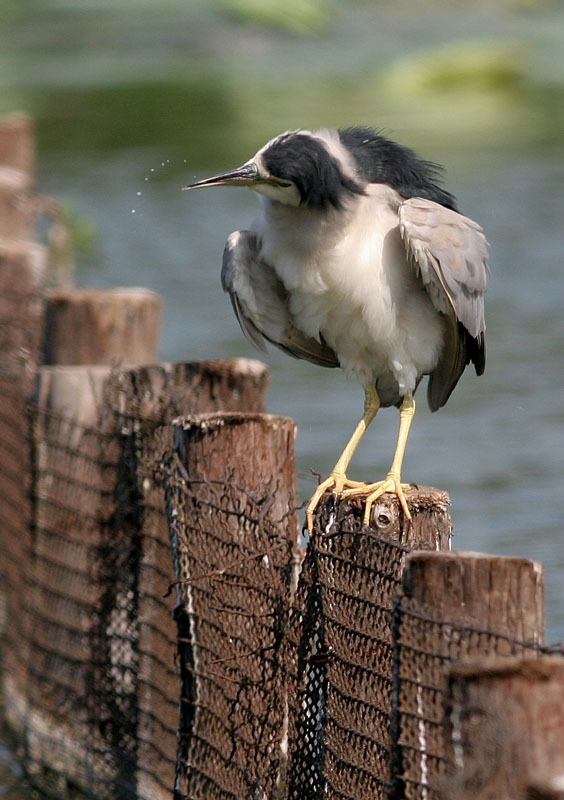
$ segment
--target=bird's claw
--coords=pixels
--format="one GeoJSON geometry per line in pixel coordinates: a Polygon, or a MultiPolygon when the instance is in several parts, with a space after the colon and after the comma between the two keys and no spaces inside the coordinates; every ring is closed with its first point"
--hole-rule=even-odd
{"type": "Polygon", "coordinates": [[[333,494],[337,495],[341,495],[347,486],[347,491],[363,490],[366,484],[348,479],[344,473],[333,471],[330,476],[319,484],[308,505],[306,512],[307,531],[311,534],[313,531],[313,523],[314,513],[322,497],[327,490],[332,489],[333,494]]]}
{"type": "Polygon", "coordinates": [[[363,484],[358,487],[348,489],[342,493],[343,499],[355,496],[368,494],[365,503],[365,509],[363,519],[364,525],[369,525],[372,506],[384,493],[392,493],[397,496],[404,514],[407,520],[411,521],[412,519],[407,503],[404,492],[411,488],[410,484],[402,484],[400,476],[390,472],[384,480],[371,484],[363,484]]]}

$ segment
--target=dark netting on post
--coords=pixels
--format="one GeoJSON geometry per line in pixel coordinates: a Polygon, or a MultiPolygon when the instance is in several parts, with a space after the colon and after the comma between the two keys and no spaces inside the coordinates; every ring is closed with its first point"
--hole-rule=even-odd
{"type": "Polygon", "coordinates": [[[0,611],[2,638],[2,685],[5,702],[5,713],[10,726],[20,739],[23,735],[27,711],[26,691],[27,683],[27,666],[29,661],[28,604],[30,587],[29,562],[31,548],[30,457],[30,432],[21,375],[3,362],[0,366],[0,526],[1,530],[0,611]]]}
{"type": "Polygon", "coordinates": [[[28,701],[29,710],[25,738],[25,770],[34,786],[57,797],[71,797],[78,789],[90,797],[112,797],[113,771],[103,743],[103,718],[96,672],[102,655],[95,646],[102,588],[97,568],[101,540],[100,509],[112,501],[105,487],[104,469],[109,443],[99,430],[79,423],[74,417],[39,406],[33,409],[34,445],[34,505],[33,546],[30,555],[33,572],[33,584],[29,602],[30,623],[28,701]]]}
{"type": "Polygon", "coordinates": [[[22,740],[27,716],[26,686],[29,657],[29,617],[28,608],[31,580],[30,570],[31,536],[31,428],[27,409],[32,393],[42,334],[43,302],[40,290],[44,265],[44,251],[40,246],[29,243],[15,244],[4,241],[0,249],[0,543],[1,547],[0,570],[0,630],[3,638],[2,679],[6,717],[14,733],[22,740]]]}
{"type": "Polygon", "coordinates": [[[445,781],[454,765],[455,755],[447,735],[447,722],[445,712],[449,669],[455,662],[480,656],[497,656],[538,655],[545,651],[536,641],[521,641],[505,634],[438,618],[436,609],[425,607],[402,595],[396,601],[394,614],[397,641],[394,677],[394,732],[396,740],[394,748],[394,798],[420,800],[449,800],[444,794],[445,781]]]}
{"type": "Polygon", "coordinates": [[[291,421],[269,416],[226,415],[197,418],[176,427],[174,457],[163,465],[167,491],[168,512],[177,574],[177,619],[182,692],[177,773],[175,797],[184,800],[227,800],[272,797],[279,782],[285,715],[284,672],[281,657],[291,587],[292,557],[297,531],[294,503],[293,428],[291,421]]]}
{"type": "Polygon", "coordinates": [[[397,587],[406,551],[400,544],[385,541],[371,531],[350,533],[341,532],[314,536],[308,549],[299,583],[296,601],[302,612],[296,612],[289,631],[295,649],[294,694],[290,696],[290,748],[288,774],[288,797],[296,800],[321,797],[367,799],[385,797],[390,784],[390,747],[389,738],[392,674],[392,622],[391,599],[397,587]]]}
{"type": "Polygon", "coordinates": [[[263,410],[268,371],[261,363],[242,359],[171,364],[113,371],[106,388],[104,408],[105,426],[116,438],[118,453],[115,502],[105,524],[106,533],[100,559],[105,589],[101,611],[101,646],[107,661],[113,657],[112,670],[104,669],[101,677],[110,723],[108,727],[109,743],[117,760],[131,751],[130,779],[135,778],[137,797],[152,799],[169,797],[174,781],[176,759],[180,685],[176,663],[177,633],[172,611],[172,599],[163,597],[174,576],[163,489],[155,474],[158,460],[171,444],[165,446],[166,430],[158,432],[158,426],[168,424],[177,416],[221,409],[263,410]],[[131,696],[123,696],[118,690],[120,684],[130,684],[136,689],[131,696]],[[116,685],[115,675],[122,675],[116,685]]]}
{"type": "Polygon", "coordinates": [[[0,379],[5,401],[0,407],[1,448],[5,454],[0,470],[0,492],[6,496],[3,528],[6,575],[7,632],[4,687],[8,720],[22,743],[24,769],[32,785],[50,796],[153,800],[171,796],[175,775],[180,685],[176,664],[177,642],[172,601],[163,597],[174,576],[163,489],[155,479],[155,459],[163,454],[156,429],[178,414],[225,407],[263,409],[268,373],[264,365],[244,360],[159,366],[112,372],[106,367],[43,367],[38,371],[34,403],[25,406],[22,374],[30,393],[32,372],[23,358],[1,364],[0,379]]]}
{"type": "Polygon", "coordinates": [[[386,798],[392,782],[390,729],[392,717],[393,661],[393,601],[398,590],[407,555],[414,546],[449,547],[450,523],[445,494],[422,490],[413,501],[417,510],[412,530],[403,532],[399,512],[395,503],[382,504],[373,530],[362,526],[360,503],[341,503],[331,512],[331,500],[319,515],[317,531],[310,541],[301,573],[288,632],[287,660],[289,691],[288,797],[292,800],[314,800],[320,797],[365,800],[386,798]]]}

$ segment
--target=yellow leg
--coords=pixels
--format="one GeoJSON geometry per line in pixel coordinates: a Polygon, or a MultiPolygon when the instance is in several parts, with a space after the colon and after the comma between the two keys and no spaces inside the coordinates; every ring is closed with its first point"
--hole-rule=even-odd
{"type": "Polygon", "coordinates": [[[328,489],[333,488],[334,493],[340,494],[345,487],[356,488],[366,484],[349,480],[346,476],[346,471],[351,459],[367,429],[379,410],[380,404],[376,389],[372,386],[367,386],[365,392],[364,413],[330,475],[327,479],[320,483],[310,501],[306,512],[307,528],[311,534],[313,527],[313,516],[316,508],[322,496],[328,489]]]}
{"type": "Polygon", "coordinates": [[[387,492],[396,494],[407,519],[412,520],[403,491],[409,488],[409,484],[401,484],[401,470],[410,427],[415,413],[415,402],[411,394],[407,394],[404,398],[400,410],[400,423],[396,448],[390,471],[384,480],[370,485],[352,488],[343,493],[343,498],[368,493],[363,520],[365,524],[369,524],[372,505],[382,495],[387,492]]]}

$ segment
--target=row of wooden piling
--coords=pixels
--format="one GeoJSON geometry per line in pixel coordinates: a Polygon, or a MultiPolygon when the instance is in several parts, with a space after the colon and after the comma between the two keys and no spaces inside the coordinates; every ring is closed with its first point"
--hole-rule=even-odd
{"type": "Polygon", "coordinates": [[[359,500],[338,504],[329,496],[321,503],[308,552],[299,546],[293,422],[265,414],[266,368],[241,359],[176,365],[156,364],[161,302],[153,293],[138,289],[95,291],[49,288],[47,251],[33,239],[33,220],[52,204],[38,202],[33,190],[33,138],[29,120],[17,115],[0,124],[0,390],[0,476],[4,658],[2,674],[6,717],[20,741],[24,767],[33,785],[56,796],[143,798],[242,798],[264,796],[354,798],[553,800],[564,797],[564,668],[561,653],[549,653],[544,641],[543,566],[529,560],[450,551],[451,524],[446,493],[420,487],[408,494],[414,525],[407,528],[394,499],[385,497],[375,509],[370,530],[362,526],[359,500]],[[172,583],[172,599],[162,598],[172,583]]]}

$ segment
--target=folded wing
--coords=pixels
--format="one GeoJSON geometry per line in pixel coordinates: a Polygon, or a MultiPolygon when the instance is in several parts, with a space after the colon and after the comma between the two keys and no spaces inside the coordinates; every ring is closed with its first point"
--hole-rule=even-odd
{"type": "Polygon", "coordinates": [[[225,247],[221,277],[223,289],[229,293],[234,310],[244,334],[259,350],[266,352],[265,339],[296,358],[304,359],[318,365],[329,367],[338,367],[339,363],[335,353],[324,342],[308,337],[296,327],[289,311],[287,291],[271,266],[260,257],[258,237],[250,231],[236,231],[229,236],[225,247]]]}
{"type": "Polygon", "coordinates": [[[445,404],[468,362],[474,363],[477,374],[482,374],[485,366],[485,337],[484,296],[489,272],[487,264],[487,242],[479,225],[472,220],[435,202],[415,197],[404,201],[399,208],[400,230],[409,260],[422,282],[435,308],[446,317],[447,329],[444,350],[436,368],[430,376],[428,391],[429,404],[433,412],[445,404]]]}

